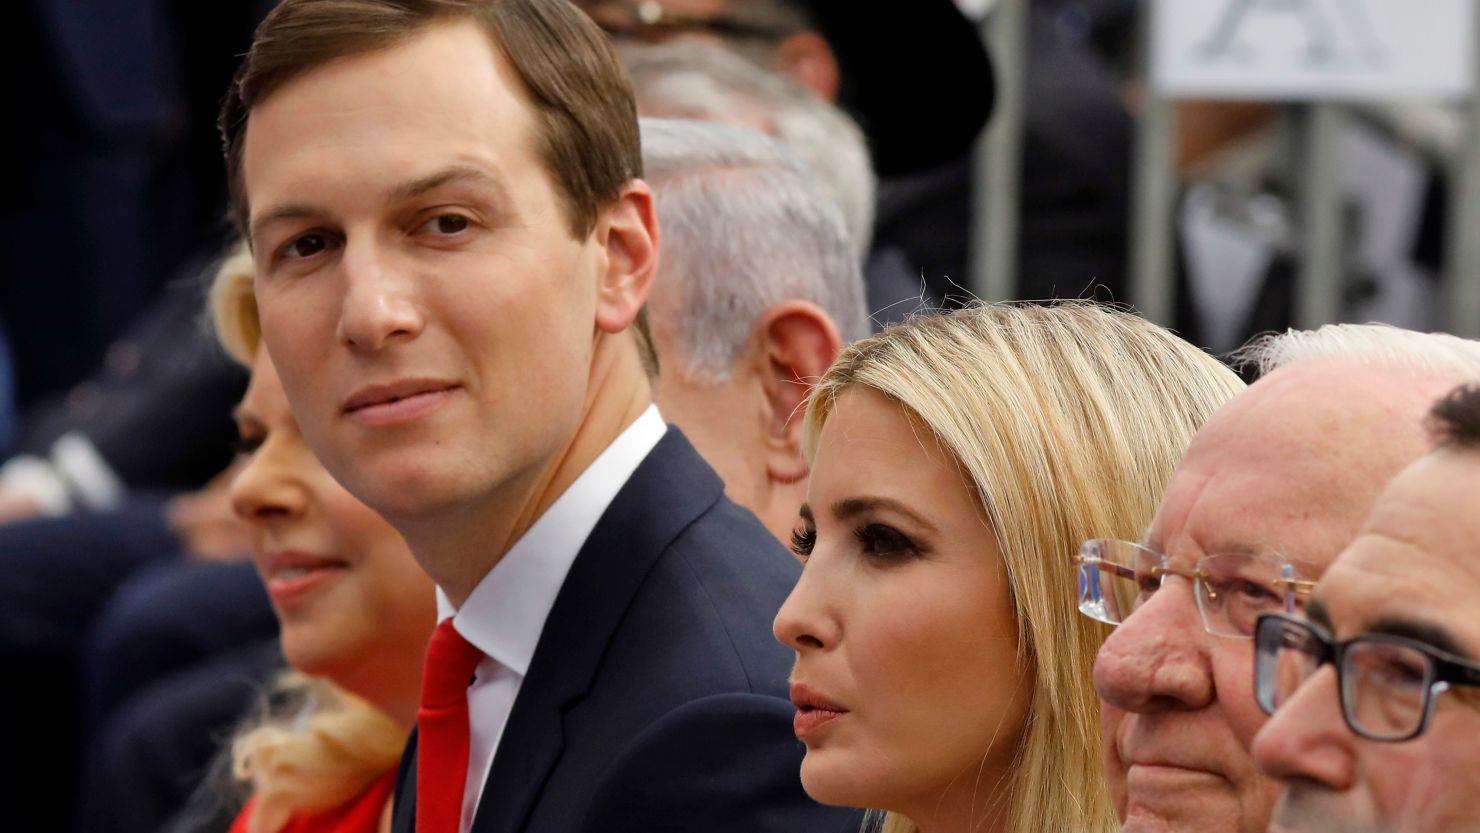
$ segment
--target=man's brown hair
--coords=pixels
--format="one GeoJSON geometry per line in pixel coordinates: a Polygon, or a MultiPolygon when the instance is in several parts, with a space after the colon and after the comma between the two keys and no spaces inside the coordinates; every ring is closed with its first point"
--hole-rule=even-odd
{"type": "Polygon", "coordinates": [[[537,151],[556,184],[574,235],[588,235],[600,209],[615,199],[624,183],[641,175],[641,156],[635,104],[631,88],[616,56],[600,28],[567,0],[283,0],[263,21],[225,99],[218,122],[224,141],[233,215],[245,238],[248,232],[249,208],[242,179],[242,154],[249,111],[291,80],[338,59],[373,52],[403,43],[436,23],[467,21],[477,24],[508,59],[532,101],[537,120],[537,151]]]}
{"type": "Polygon", "coordinates": [[[1428,426],[1441,448],[1448,448],[1468,450],[1480,449],[1480,385],[1467,384],[1456,388],[1436,403],[1428,414],[1428,426]]]}

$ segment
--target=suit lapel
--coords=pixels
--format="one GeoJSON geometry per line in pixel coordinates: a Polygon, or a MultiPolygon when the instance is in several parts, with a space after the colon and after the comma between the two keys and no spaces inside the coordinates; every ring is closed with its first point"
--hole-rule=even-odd
{"type": "Polygon", "coordinates": [[[413,728],[401,760],[398,773],[393,804],[392,833],[415,833],[415,800],[417,785],[416,775],[417,757],[417,730],[413,728]]]}
{"type": "Polygon", "coordinates": [[[649,570],[677,535],[723,496],[723,484],[677,429],[672,427],[637,469],[602,516],[576,558],[552,608],[502,736],[473,826],[474,833],[512,833],[523,829],[537,799],[563,749],[563,715],[568,706],[588,691],[611,637],[649,570]]]}

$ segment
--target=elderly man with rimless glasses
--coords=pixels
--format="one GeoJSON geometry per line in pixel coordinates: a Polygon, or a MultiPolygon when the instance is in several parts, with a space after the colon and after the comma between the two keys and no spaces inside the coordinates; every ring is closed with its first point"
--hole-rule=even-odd
{"type": "Polygon", "coordinates": [[[1273,828],[1290,833],[1406,831],[1433,833],[1480,830],[1480,611],[1475,602],[1480,593],[1480,516],[1473,505],[1480,488],[1480,387],[1465,387],[1435,405],[1431,420],[1441,447],[1404,470],[1380,496],[1363,531],[1329,568],[1307,609],[1309,621],[1281,614],[1261,615],[1256,630],[1256,696],[1263,709],[1275,715],[1256,737],[1253,752],[1259,766],[1287,785],[1274,811],[1273,828]]]}
{"type": "Polygon", "coordinates": [[[1279,783],[1259,772],[1248,749],[1267,718],[1253,697],[1253,632],[1259,614],[1299,611],[1310,584],[1356,535],[1384,483],[1430,448],[1420,422],[1433,401],[1465,380],[1480,379],[1480,345],[1448,336],[1420,334],[1376,325],[1341,325],[1267,338],[1244,351],[1244,357],[1259,367],[1262,377],[1213,416],[1195,438],[1168,485],[1147,538],[1140,544],[1092,543],[1081,555],[1081,610],[1117,626],[1100,650],[1094,680],[1103,702],[1102,722],[1110,790],[1126,832],[1263,833],[1279,791],[1279,783]]]}

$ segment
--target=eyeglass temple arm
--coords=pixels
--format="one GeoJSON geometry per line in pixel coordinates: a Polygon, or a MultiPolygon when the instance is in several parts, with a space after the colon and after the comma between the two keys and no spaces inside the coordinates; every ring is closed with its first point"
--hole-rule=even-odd
{"type": "Polygon", "coordinates": [[[1295,613],[1297,602],[1309,597],[1313,592],[1317,584],[1314,580],[1296,579],[1293,565],[1285,564],[1282,567],[1282,578],[1280,583],[1284,590],[1284,605],[1287,613],[1295,613]]]}
{"type": "Polygon", "coordinates": [[[1435,656],[1438,661],[1440,678],[1449,683],[1470,687],[1480,687],[1480,666],[1465,660],[1448,655],[1435,656]]]}
{"type": "Polygon", "coordinates": [[[1135,570],[1098,557],[1079,554],[1075,557],[1081,564],[1101,570],[1107,570],[1117,577],[1134,579],[1138,576],[1135,570]]]}

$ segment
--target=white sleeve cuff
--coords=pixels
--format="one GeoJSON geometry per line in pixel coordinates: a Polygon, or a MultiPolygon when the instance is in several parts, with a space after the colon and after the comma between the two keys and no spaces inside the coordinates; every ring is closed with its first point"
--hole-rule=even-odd
{"type": "Polygon", "coordinates": [[[66,514],[73,509],[66,482],[50,463],[43,458],[31,455],[18,455],[0,466],[0,486],[7,491],[24,495],[35,501],[41,514],[45,516],[58,516],[66,514]]]}

